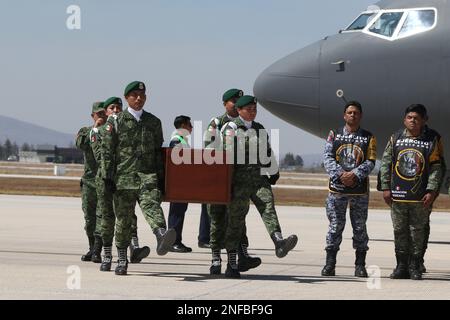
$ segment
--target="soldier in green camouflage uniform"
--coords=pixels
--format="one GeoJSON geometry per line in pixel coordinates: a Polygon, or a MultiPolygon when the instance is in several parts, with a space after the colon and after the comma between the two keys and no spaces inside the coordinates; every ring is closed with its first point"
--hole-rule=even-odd
{"type": "Polygon", "coordinates": [[[399,279],[410,278],[414,280],[422,280],[422,272],[420,265],[425,239],[425,230],[429,215],[430,208],[438,193],[442,178],[441,156],[439,152],[439,138],[435,131],[425,130],[425,124],[427,117],[426,108],[422,105],[416,104],[408,107],[405,112],[404,124],[405,128],[393,134],[387,144],[382,160],[380,172],[381,188],[385,202],[391,206],[391,217],[393,222],[397,265],[391,276],[392,279],[399,279]]]}
{"type": "Polygon", "coordinates": [[[157,253],[164,256],[175,242],[176,232],[172,229],[166,230],[166,224],[161,205],[161,199],[164,186],[164,165],[162,159],[162,150],[163,136],[161,122],[156,116],[143,110],[146,99],[144,82],[134,81],[125,88],[124,95],[129,107],[116,117],[110,117],[105,128],[106,133],[103,139],[102,148],[103,152],[102,156],[105,164],[105,186],[107,190],[114,193],[114,206],[116,218],[115,233],[115,240],[118,251],[119,260],[115,271],[116,275],[126,275],[128,266],[127,253],[127,248],[130,244],[132,217],[137,201],[140,206],[144,216],[157,238],[157,253]]]}
{"type": "Polygon", "coordinates": [[[275,184],[279,177],[278,168],[274,170],[275,160],[268,141],[268,136],[263,126],[255,121],[257,100],[252,96],[242,96],[236,103],[239,117],[227,123],[223,129],[223,142],[225,150],[229,152],[231,160],[235,163],[232,183],[233,187],[232,200],[228,208],[228,226],[226,232],[225,245],[228,256],[228,262],[225,277],[240,278],[236,260],[236,256],[240,240],[244,231],[246,214],[248,213],[250,200],[254,203],[262,218],[268,232],[274,242],[276,256],[281,258],[294,248],[298,240],[297,235],[291,235],[287,239],[283,239],[280,226],[275,208],[271,184],[275,184]],[[267,154],[267,162],[262,158],[261,154],[267,154]],[[268,164],[272,167],[267,168],[268,164]]]}
{"type": "MultiPolygon", "coordinates": [[[[425,125],[425,131],[431,130],[432,134],[436,135],[438,140],[437,144],[438,150],[441,160],[441,169],[442,177],[441,184],[438,189],[440,190],[446,174],[446,162],[445,164],[443,145],[441,139],[441,135],[436,131],[432,129],[425,125]]],[[[427,272],[426,268],[424,264],[424,260],[425,254],[427,250],[430,233],[430,218],[433,207],[433,203],[429,208],[429,212],[427,222],[425,226],[425,234],[424,241],[423,250],[420,261],[420,267],[423,274],[427,272]]],[[[435,202],[439,194],[439,192],[436,196],[435,202]]]]}
{"type": "MultiPolygon", "coordinates": [[[[98,170],[96,178],[97,198],[97,210],[98,214],[101,218],[101,234],[103,242],[104,252],[103,260],[100,269],[102,271],[110,271],[112,260],[112,246],[114,234],[115,217],[113,205],[113,194],[106,191],[104,179],[106,178],[105,165],[102,161],[102,145],[103,137],[106,132],[106,123],[100,126],[92,128],[90,135],[91,145],[96,160],[98,164],[98,170]]],[[[131,229],[130,263],[139,263],[141,260],[149,255],[150,251],[149,247],[145,246],[140,249],[137,234],[137,217],[133,211],[131,229]]],[[[122,100],[117,97],[111,97],[104,102],[104,105],[107,117],[113,117],[122,112],[122,100]]],[[[94,251],[94,256],[102,253],[94,251]]]]}
{"type": "MultiPolygon", "coordinates": [[[[97,197],[95,179],[97,172],[97,164],[91,147],[89,135],[92,127],[83,127],[78,132],[76,140],[76,146],[83,151],[84,157],[84,173],[80,182],[82,197],[82,208],[84,213],[85,223],[85,230],[88,237],[89,245],[89,251],[81,257],[81,261],[92,261],[97,263],[101,262],[93,255],[94,249],[97,250],[102,247],[100,225],[101,218],[97,218],[97,197]]],[[[100,125],[104,123],[106,119],[106,115],[103,106],[103,102],[97,102],[93,104],[91,115],[95,124],[100,125]]]]}
{"type": "MultiPolygon", "coordinates": [[[[210,244],[212,252],[212,260],[210,270],[211,275],[221,275],[221,249],[225,247],[225,236],[227,225],[227,205],[220,205],[212,204],[208,206],[208,212],[211,221],[210,234],[210,244]]],[[[222,145],[221,130],[226,123],[235,119],[239,116],[235,108],[235,104],[238,99],[243,96],[243,91],[238,89],[228,89],[223,95],[222,100],[226,111],[223,115],[216,117],[211,120],[205,133],[204,139],[206,148],[210,148],[222,150],[222,145]]],[[[248,239],[246,235],[245,224],[243,234],[238,250],[239,259],[238,260],[238,267],[239,271],[244,272],[252,268],[255,268],[261,264],[261,259],[258,257],[253,257],[248,254],[248,239]]]]}

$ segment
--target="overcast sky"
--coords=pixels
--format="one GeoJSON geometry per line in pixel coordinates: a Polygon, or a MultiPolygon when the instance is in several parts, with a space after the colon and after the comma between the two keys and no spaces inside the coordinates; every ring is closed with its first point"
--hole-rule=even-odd
{"type": "MultiPolygon", "coordinates": [[[[122,96],[124,87],[133,80],[145,81],[148,89],[148,98],[145,109],[161,118],[166,140],[172,131],[174,117],[183,113],[206,124],[212,117],[223,113],[221,98],[224,91],[233,87],[241,88],[251,95],[254,81],[261,71],[277,60],[348,25],[358,14],[376,1],[360,0],[322,0],[312,1],[290,0],[227,0],[164,0],[159,1],[137,0],[82,0],[78,1],[50,0],[33,1],[15,0],[0,0],[0,25],[1,31],[0,70],[1,114],[75,135],[79,128],[91,124],[90,111],[92,102],[114,96],[122,96]],[[81,30],[70,30],[66,27],[67,7],[74,4],[81,8],[81,30]]],[[[281,154],[289,151],[303,155],[322,152],[323,141],[278,119],[260,107],[257,120],[267,128],[280,129],[281,154]]]]}

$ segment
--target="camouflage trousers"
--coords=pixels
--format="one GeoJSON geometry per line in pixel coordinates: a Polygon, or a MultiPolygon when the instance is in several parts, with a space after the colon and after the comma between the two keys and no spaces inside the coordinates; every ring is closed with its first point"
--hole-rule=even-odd
{"type": "Polygon", "coordinates": [[[395,247],[395,253],[402,254],[420,256],[423,254],[426,232],[426,227],[429,220],[430,209],[424,207],[422,202],[412,203],[393,202],[391,212],[391,217],[394,229],[395,247]]]}
{"type": "Polygon", "coordinates": [[[166,228],[166,224],[162,208],[161,207],[161,191],[155,187],[153,188],[142,188],[138,190],[117,190],[114,196],[114,206],[116,218],[115,231],[115,243],[118,248],[127,248],[130,243],[132,232],[132,224],[136,203],[137,201],[147,222],[153,231],[159,228],[166,228]]]}
{"type": "MultiPolygon", "coordinates": [[[[210,245],[212,250],[220,250],[225,248],[225,237],[228,224],[228,207],[225,205],[208,205],[208,212],[210,219],[211,226],[210,229],[210,245]]],[[[244,222],[243,234],[241,238],[241,243],[247,246],[249,245],[246,233],[245,219],[244,222]]]]}
{"type": "Polygon", "coordinates": [[[326,238],[326,250],[339,250],[342,239],[342,235],[345,227],[347,207],[350,206],[350,216],[353,232],[353,249],[361,251],[367,251],[369,238],[367,232],[366,223],[368,216],[368,211],[369,195],[348,195],[330,192],[326,201],[326,212],[329,222],[328,232],[326,238]]]}
{"type": "Polygon", "coordinates": [[[86,234],[89,238],[101,235],[101,227],[100,223],[102,218],[98,216],[99,212],[97,209],[97,195],[95,185],[92,181],[83,180],[81,188],[82,202],[82,209],[84,213],[85,227],[86,234]]]}
{"type": "Polygon", "coordinates": [[[422,257],[424,256],[428,247],[429,238],[431,229],[430,228],[430,217],[432,212],[432,208],[431,207],[428,211],[428,216],[424,229],[424,235],[423,252],[422,257]]]}
{"type": "Polygon", "coordinates": [[[265,178],[258,174],[249,177],[245,175],[241,175],[235,171],[235,175],[233,179],[233,191],[231,203],[228,207],[228,227],[226,228],[225,243],[226,250],[236,250],[238,247],[245,229],[245,219],[249,210],[250,200],[253,202],[261,216],[267,230],[270,235],[276,232],[281,232],[281,229],[276,212],[274,203],[274,199],[271,186],[265,178]]]}
{"type": "MultiPolygon", "coordinates": [[[[104,247],[111,247],[113,243],[115,224],[116,220],[114,211],[113,200],[113,194],[106,192],[104,181],[101,179],[97,179],[96,183],[97,195],[97,219],[100,218],[101,234],[102,239],[104,247]]],[[[133,212],[131,218],[131,237],[137,237],[137,217],[133,209],[133,212]]]]}

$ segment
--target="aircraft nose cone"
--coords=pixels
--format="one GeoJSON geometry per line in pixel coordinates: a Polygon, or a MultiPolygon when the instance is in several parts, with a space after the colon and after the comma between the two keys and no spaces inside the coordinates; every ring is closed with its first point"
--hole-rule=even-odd
{"type": "Polygon", "coordinates": [[[320,134],[319,121],[319,63],[321,42],[318,42],[303,49],[299,50],[284,58],[278,61],[265,70],[256,80],[254,86],[254,94],[258,99],[259,103],[266,109],[278,117],[307,131],[314,134],[320,134]]]}

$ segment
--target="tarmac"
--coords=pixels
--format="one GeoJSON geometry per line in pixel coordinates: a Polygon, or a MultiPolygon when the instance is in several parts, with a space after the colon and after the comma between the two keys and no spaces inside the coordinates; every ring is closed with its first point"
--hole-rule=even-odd
{"type": "MultiPolygon", "coordinates": [[[[426,257],[427,272],[423,281],[403,280],[390,280],[389,276],[395,264],[392,224],[388,210],[370,210],[368,225],[370,241],[367,261],[370,279],[354,278],[354,254],[350,221],[347,226],[339,255],[335,277],[321,277],[320,273],[325,259],[324,245],[328,224],[324,208],[294,207],[276,207],[284,236],[296,234],[300,237],[297,247],[281,260],[275,256],[274,247],[254,206],[250,210],[246,220],[251,254],[262,258],[263,263],[257,268],[241,274],[242,279],[229,279],[209,276],[210,250],[198,248],[197,241],[200,211],[200,204],[190,204],[186,216],[182,242],[193,248],[193,253],[169,253],[164,256],[157,256],[155,248],[156,240],[138,207],[136,213],[138,217],[140,245],[150,245],[151,255],[139,264],[129,264],[129,276],[115,276],[113,272],[99,272],[99,264],[80,261],[80,257],[87,250],[87,241],[83,228],[83,217],[80,198],[13,196],[0,196],[0,299],[54,299],[83,300],[102,299],[226,300],[275,300],[396,299],[450,299],[450,214],[442,212],[432,214],[430,245],[426,257]]],[[[168,203],[162,203],[167,219],[168,203]]]]}

